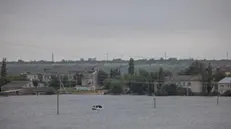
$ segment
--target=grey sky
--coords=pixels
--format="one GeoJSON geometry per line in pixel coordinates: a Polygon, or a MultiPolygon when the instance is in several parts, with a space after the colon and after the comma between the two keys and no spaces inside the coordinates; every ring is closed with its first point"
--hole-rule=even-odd
{"type": "Polygon", "coordinates": [[[167,57],[190,58],[188,57],[199,58],[217,59],[226,58],[226,52],[230,52],[231,44],[231,1],[229,0],[0,0],[0,58],[6,57],[10,60],[24,59],[25,60],[51,60],[51,53],[54,52],[56,60],[65,59],[71,59],[76,60],[82,57],[86,58],[91,57],[96,57],[101,60],[106,58],[105,53],[109,52],[109,59],[122,57],[126,59],[130,57],[139,58],[159,58],[164,56],[164,52],[167,52],[167,57]]]}

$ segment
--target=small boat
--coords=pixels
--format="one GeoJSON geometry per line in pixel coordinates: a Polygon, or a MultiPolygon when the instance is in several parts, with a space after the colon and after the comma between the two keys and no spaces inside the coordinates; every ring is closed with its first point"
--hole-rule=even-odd
{"type": "Polygon", "coordinates": [[[100,105],[93,105],[92,110],[100,110],[104,108],[100,105]]]}

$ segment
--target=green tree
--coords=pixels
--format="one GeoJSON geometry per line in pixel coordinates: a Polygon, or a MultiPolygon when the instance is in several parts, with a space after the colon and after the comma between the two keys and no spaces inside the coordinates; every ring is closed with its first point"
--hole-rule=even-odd
{"type": "Polygon", "coordinates": [[[6,80],[7,74],[6,62],[6,58],[3,58],[1,68],[1,75],[0,82],[1,80],[0,85],[3,85],[7,83],[7,78],[6,80]]]}
{"type": "Polygon", "coordinates": [[[135,70],[134,65],[134,59],[132,58],[130,58],[129,62],[128,66],[129,65],[128,69],[128,73],[131,75],[134,75],[135,70]]]}
{"type": "Polygon", "coordinates": [[[77,82],[77,85],[82,85],[82,82],[83,74],[79,73],[75,73],[77,74],[74,76],[74,78],[77,82]]]}
{"type": "Polygon", "coordinates": [[[103,83],[104,89],[109,90],[110,89],[111,81],[112,80],[106,79],[106,81],[105,79],[103,83]]]}
{"type": "Polygon", "coordinates": [[[1,71],[1,77],[6,78],[7,74],[6,62],[6,58],[3,58],[2,62],[1,71]]]}
{"type": "Polygon", "coordinates": [[[62,77],[62,82],[64,86],[69,86],[70,84],[68,79],[68,75],[67,77],[66,75],[62,77]]]}
{"type": "Polygon", "coordinates": [[[212,86],[213,76],[212,71],[212,67],[210,62],[207,69],[208,72],[207,77],[208,86],[207,87],[207,93],[211,94],[210,93],[213,87],[212,86]]]}
{"type": "Polygon", "coordinates": [[[159,89],[162,85],[163,87],[164,81],[164,76],[165,78],[164,73],[164,71],[162,67],[160,69],[159,67],[158,76],[158,81],[159,87],[158,87],[159,89]]]}
{"type": "Polygon", "coordinates": [[[104,84],[104,80],[108,78],[108,74],[105,72],[101,70],[99,70],[97,76],[97,80],[98,84],[102,86],[104,84]]]}
{"type": "Polygon", "coordinates": [[[121,76],[121,73],[119,68],[115,68],[117,69],[111,69],[110,72],[110,78],[116,78],[121,76]]]}
{"type": "Polygon", "coordinates": [[[120,94],[124,91],[123,90],[122,84],[123,85],[120,81],[115,80],[117,81],[112,81],[111,84],[110,89],[111,93],[116,94],[120,94]]]}
{"type": "Polygon", "coordinates": [[[42,82],[43,78],[41,73],[39,73],[38,76],[39,82],[42,82]]]}
{"type": "Polygon", "coordinates": [[[170,85],[166,85],[164,86],[165,90],[168,94],[169,95],[177,95],[177,86],[174,84],[168,84],[170,85]]]}
{"type": "Polygon", "coordinates": [[[38,80],[32,80],[33,85],[36,87],[38,86],[39,82],[38,80]]]}
{"type": "Polygon", "coordinates": [[[147,93],[148,93],[148,87],[147,78],[143,76],[138,75],[135,75],[131,76],[131,77],[129,81],[129,85],[130,89],[131,92],[136,94],[143,95],[147,93]]]}
{"type": "Polygon", "coordinates": [[[56,89],[59,89],[60,85],[60,82],[58,77],[56,76],[51,76],[51,81],[50,79],[49,86],[50,86],[56,89]]]}
{"type": "Polygon", "coordinates": [[[217,82],[221,80],[227,75],[224,74],[226,73],[222,71],[218,68],[217,67],[215,74],[212,76],[214,76],[214,80],[217,82]]]}

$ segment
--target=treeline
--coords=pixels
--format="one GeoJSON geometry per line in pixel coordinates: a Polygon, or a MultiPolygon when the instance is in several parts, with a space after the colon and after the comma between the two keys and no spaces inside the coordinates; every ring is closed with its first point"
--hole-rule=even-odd
{"type": "MultiPolygon", "coordinates": [[[[51,64],[55,63],[60,64],[79,63],[104,63],[127,63],[130,61],[128,60],[123,60],[119,58],[118,59],[108,60],[96,60],[96,58],[90,58],[86,60],[85,61],[82,57],[80,60],[64,60],[64,59],[60,61],[54,61],[56,62],[44,60],[35,61],[37,60],[29,61],[20,60],[16,61],[9,61],[6,63],[13,64],[51,64]]],[[[135,64],[145,64],[162,63],[178,64],[181,63],[191,63],[195,61],[194,59],[183,59],[171,58],[165,59],[161,58],[159,59],[155,59],[151,58],[153,59],[138,59],[133,61],[137,63],[135,64]]],[[[231,63],[231,60],[209,60],[203,59],[205,60],[198,60],[198,61],[206,63],[208,63],[210,62],[214,64],[227,64],[231,63]]]]}
{"type": "MultiPolygon", "coordinates": [[[[111,69],[110,73],[108,74],[105,72],[101,70],[98,73],[98,81],[102,89],[106,89],[111,94],[137,94],[142,95],[146,94],[151,95],[153,94],[158,95],[186,95],[188,92],[188,95],[193,95],[192,90],[181,87],[176,86],[176,84],[168,84],[164,83],[166,77],[170,77],[173,76],[171,72],[167,71],[166,72],[163,68],[159,68],[159,70],[155,72],[149,72],[142,69],[141,69],[137,72],[134,71],[134,60],[132,59],[131,58],[128,64],[129,65],[128,70],[128,74],[122,75],[121,76],[120,70],[119,68],[115,69],[111,69]]],[[[194,61],[189,67],[185,69],[178,73],[178,75],[187,75],[198,76],[201,78],[202,86],[202,93],[199,95],[215,95],[219,93],[215,92],[211,93],[211,92],[213,88],[217,88],[214,84],[222,79],[226,76],[224,71],[222,71],[218,68],[214,72],[211,64],[210,62],[207,66],[205,63],[198,61],[194,61]]]]}
{"type": "Polygon", "coordinates": [[[128,73],[129,74],[121,75],[120,70],[119,68],[115,69],[111,69],[110,73],[108,74],[105,72],[101,70],[98,73],[98,81],[102,88],[106,90],[108,90],[109,93],[114,94],[136,94],[141,95],[148,94],[150,95],[156,92],[154,86],[154,82],[155,82],[160,86],[157,88],[161,88],[161,87],[164,83],[164,79],[166,76],[170,76],[173,74],[170,72],[166,71],[165,72],[163,68],[159,68],[159,71],[155,72],[149,72],[142,69],[139,70],[139,72],[135,72],[134,60],[131,58],[129,61],[128,65],[129,65],[128,69],[128,73]]]}

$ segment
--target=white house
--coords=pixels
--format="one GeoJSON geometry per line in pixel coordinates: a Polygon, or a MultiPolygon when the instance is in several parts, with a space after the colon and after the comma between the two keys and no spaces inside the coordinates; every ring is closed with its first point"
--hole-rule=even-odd
{"type": "Polygon", "coordinates": [[[38,75],[34,74],[27,74],[27,79],[31,81],[34,80],[39,80],[39,79],[38,75]]]}
{"type": "Polygon", "coordinates": [[[224,78],[218,82],[218,91],[221,93],[223,93],[229,90],[231,90],[231,77],[226,77],[224,78]]]}
{"type": "Polygon", "coordinates": [[[170,77],[166,78],[165,84],[166,83],[171,84],[175,84],[179,87],[181,87],[191,89],[192,92],[195,93],[200,93],[202,92],[202,88],[203,86],[201,81],[201,77],[199,76],[182,75],[181,75],[177,75],[170,77]]]}

